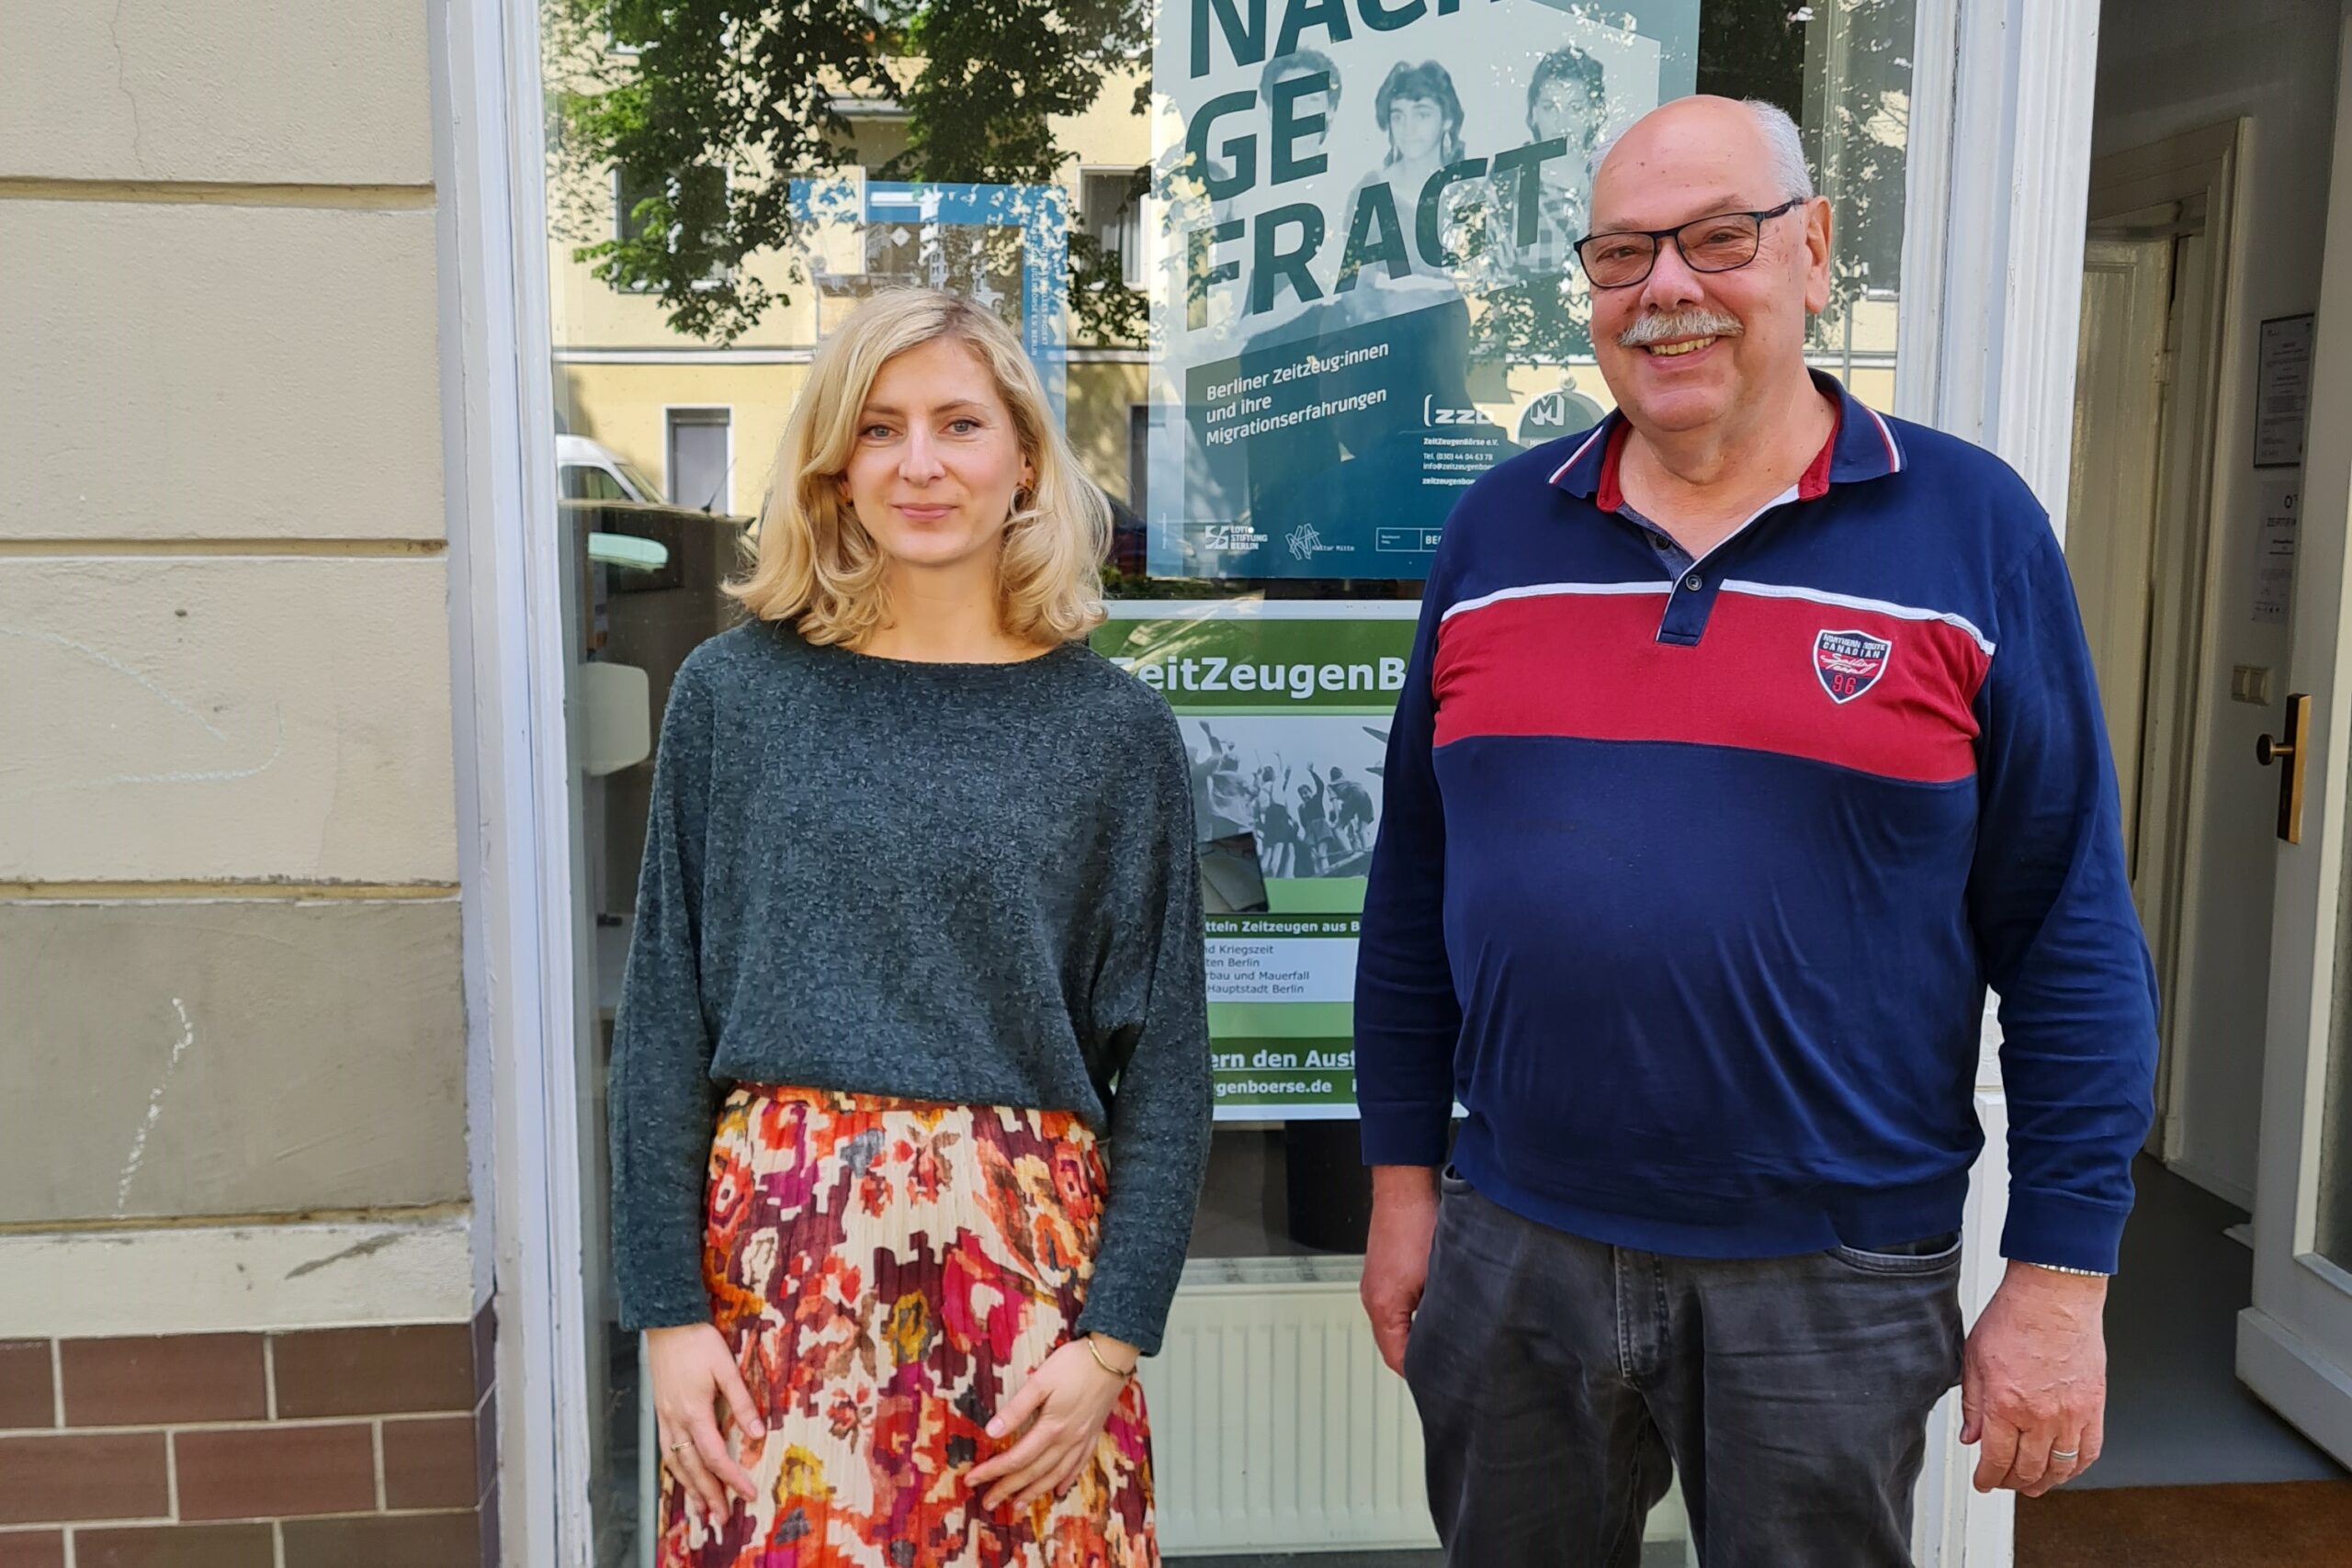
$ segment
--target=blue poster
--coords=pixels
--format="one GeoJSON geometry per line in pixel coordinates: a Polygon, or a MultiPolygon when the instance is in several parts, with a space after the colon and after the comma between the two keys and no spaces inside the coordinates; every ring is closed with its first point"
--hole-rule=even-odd
{"type": "Polygon", "coordinates": [[[1460,491],[1494,463],[1521,449],[1510,373],[1589,359],[1589,303],[1571,247],[1587,231],[1590,158],[1610,130],[1695,85],[1698,0],[1423,0],[1380,8],[1380,24],[1355,25],[1351,7],[1307,0],[1166,0],[1154,54],[1157,140],[1149,265],[1156,344],[1148,456],[1148,570],[1157,577],[1418,581],[1460,491]]]}

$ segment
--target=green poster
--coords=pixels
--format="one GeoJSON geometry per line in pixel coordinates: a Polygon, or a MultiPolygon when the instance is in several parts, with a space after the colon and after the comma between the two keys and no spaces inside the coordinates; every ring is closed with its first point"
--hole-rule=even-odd
{"type": "Polygon", "coordinates": [[[1092,646],[1166,695],[1178,717],[1190,759],[1203,888],[1217,1118],[1224,1120],[1348,1118],[1354,1114],[1351,998],[1364,883],[1382,807],[1381,776],[1391,717],[1410,651],[1418,607],[1411,603],[1245,602],[1115,604],[1092,646]]]}

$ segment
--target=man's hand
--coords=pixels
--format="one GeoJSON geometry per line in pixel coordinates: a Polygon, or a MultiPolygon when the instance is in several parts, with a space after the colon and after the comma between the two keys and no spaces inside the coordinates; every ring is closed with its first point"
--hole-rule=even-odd
{"type": "Polygon", "coordinates": [[[1402,1375],[1404,1354],[1413,1318],[1423,1294],[1440,1203],[1434,1169],[1425,1167],[1376,1167],[1374,1170],[1374,1203],[1360,1293],[1382,1357],[1391,1371],[1402,1375]]]}
{"type": "Polygon", "coordinates": [[[2007,1488],[2035,1498],[2088,1470],[2100,1455],[2107,1385],[2102,1315],[2108,1288],[2105,1279],[2064,1274],[2014,1261],[1966,1343],[1962,1380],[1963,1443],[1983,1443],[1973,1484],[1980,1493],[2007,1488]]]}

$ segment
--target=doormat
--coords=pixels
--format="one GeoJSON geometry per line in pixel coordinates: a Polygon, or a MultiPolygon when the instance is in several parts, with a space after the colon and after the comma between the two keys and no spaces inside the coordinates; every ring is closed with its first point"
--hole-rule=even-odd
{"type": "Polygon", "coordinates": [[[2039,1499],[2018,1500],[2015,1568],[2338,1568],[2352,1563],[2352,1479],[2290,1483],[2061,1491],[2039,1499]]]}

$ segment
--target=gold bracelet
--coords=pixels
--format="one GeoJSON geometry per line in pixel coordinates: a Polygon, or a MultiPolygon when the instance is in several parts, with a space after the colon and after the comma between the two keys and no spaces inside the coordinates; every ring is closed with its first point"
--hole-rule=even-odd
{"type": "Polygon", "coordinates": [[[1132,1377],[1136,1369],[1131,1367],[1122,1371],[1105,1360],[1094,1344],[1092,1335],[1080,1336],[1080,1341],[1100,1367],[1106,1372],[1124,1382],[1132,1377]]]}

